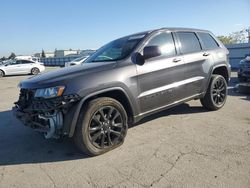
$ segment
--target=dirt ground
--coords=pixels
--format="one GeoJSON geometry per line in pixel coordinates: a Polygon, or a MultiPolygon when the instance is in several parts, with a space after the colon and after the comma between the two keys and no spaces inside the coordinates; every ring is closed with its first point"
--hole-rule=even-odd
{"type": "Polygon", "coordinates": [[[72,140],[66,138],[62,143],[52,140],[46,140],[30,129],[24,126],[12,116],[11,109],[19,94],[18,81],[25,79],[30,76],[15,76],[0,78],[0,188],[17,187],[33,188],[46,187],[130,187],[214,187],[250,187],[250,96],[243,95],[233,91],[232,87],[237,83],[234,72],[229,89],[229,95],[226,105],[220,111],[208,112],[202,108],[199,101],[192,101],[149,117],[129,129],[125,142],[122,146],[101,156],[89,158],[77,150],[72,140]]]}

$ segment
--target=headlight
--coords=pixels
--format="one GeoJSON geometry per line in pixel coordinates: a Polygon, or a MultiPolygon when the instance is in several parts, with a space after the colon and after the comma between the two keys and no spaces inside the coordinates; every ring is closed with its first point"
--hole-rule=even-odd
{"type": "Polygon", "coordinates": [[[48,98],[58,97],[62,95],[65,88],[64,86],[55,86],[57,87],[45,88],[41,89],[37,89],[35,93],[35,97],[48,98]]]}

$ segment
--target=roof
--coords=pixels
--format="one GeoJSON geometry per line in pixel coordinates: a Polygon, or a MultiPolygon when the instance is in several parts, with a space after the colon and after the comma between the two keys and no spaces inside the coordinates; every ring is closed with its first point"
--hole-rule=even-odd
{"type": "Polygon", "coordinates": [[[190,28],[174,27],[163,27],[165,28],[160,28],[152,30],[145,31],[137,33],[131,34],[132,35],[128,35],[126,36],[139,35],[146,35],[150,33],[164,30],[173,31],[173,32],[176,31],[185,31],[189,32],[187,31],[200,32],[209,32],[211,31],[200,29],[190,28]]]}

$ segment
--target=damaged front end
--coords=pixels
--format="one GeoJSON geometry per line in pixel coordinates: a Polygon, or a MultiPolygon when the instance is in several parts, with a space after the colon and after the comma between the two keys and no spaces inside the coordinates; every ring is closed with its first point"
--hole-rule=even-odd
{"type": "MultiPolygon", "coordinates": [[[[65,125],[65,121],[67,114],[69,114],[72,108],[76,102],[80,100],[79,96],[75,94],[50,98],[35,97],[36,90],[29,89],[25,89],[21,88],[20,93],[19,100],[14,103],[16,107],[13,107],[14,115],[20,120],[27,126],[32,128],[37,131],[43,133],[46,139],[53,138],[57,139],[63,136],[68,134],[68,129],[65,125]]],[[[66,120],[68,122],[70,120],[66,120]]]]}

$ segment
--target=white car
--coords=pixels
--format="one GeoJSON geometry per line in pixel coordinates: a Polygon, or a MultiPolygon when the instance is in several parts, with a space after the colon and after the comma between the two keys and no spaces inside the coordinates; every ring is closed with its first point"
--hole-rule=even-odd
{"type": "Polygon", "coordinates": [[[80,57],[76,59],[72,60],[74,61],[67,62],[65,63],[65,67],[74,66],[74,65],[78,65],[84,62],[89,56],[83,56],[81,57],[80,57]]]}
{"type": "Polygon", "coordinates": [[[1,65],[0,66],[0,77],[2,77],[6,75],[12,75],[27,74],[31,74],[35,75],[39,73],[39,72],[43,72],[45,69],[44,65],[42,63],[30,60],[13,60],[1,65]]]}

